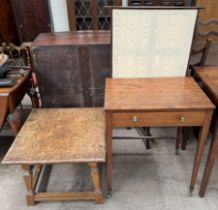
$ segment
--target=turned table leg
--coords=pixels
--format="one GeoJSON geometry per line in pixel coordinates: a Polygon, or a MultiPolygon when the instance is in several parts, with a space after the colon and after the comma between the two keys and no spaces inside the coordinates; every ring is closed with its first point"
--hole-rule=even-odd
{"type": "Polygon", "coordinates": [[[97,163],[89,163],[89,165],[91,173],[91,177],[94,188],[95,198],[97,204],[102,204],[103,202],[103,194],[101,188],[100,174],[99,171],[97,163]]]}
{"type": "Polygon", "coordinates": [[[32,206],[30,205],[34,205],[34,195],[35,193],[33,185],[33,176],[32,169],[30,165],[22,165],[22,169],[24,170],[24,174],[23,176],[27,192],[26,197],[27,205],[32,206]]]}
{"type": "Polygon", "coordinates": [[[217,118],[216,125],[214,133],[214,136],[210,146],[210,150],[209,151],[207,160],[205,168],[204,173],[202,180],[201,185],[199,192],[200,197],[203,197],[206,191],[206,190],[209,180],[214,164],[218,153],[218,120],[217,118]]]}

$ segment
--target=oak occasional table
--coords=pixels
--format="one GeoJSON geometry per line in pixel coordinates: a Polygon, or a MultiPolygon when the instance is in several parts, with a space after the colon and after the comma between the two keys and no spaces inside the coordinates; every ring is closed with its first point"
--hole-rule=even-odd
{"type": "Polygon", "coordinates": [[[106,79],[105,100],[104,108],[106,112],[106,150],[108,178],[107,183],[108,187],[108,191],[112,191],[112,127],[153,127],[172,126],[177,127],[200,126],[201,129],[194,162],[190,186],[190,192],[193,191],[199,169],[202,154],[207,136],[210,123],[214,108],[214,106],[192,77],[173,77],[169,78],[157,78],[135,79],[106,79]]]}
{"type": "Polygon", "coordinates": [[[103,197],[101,187],[101,176],[99,168],[105,161],[105,117],[104,110],[99,108],[87,109],[34,109],[21,129],[14,142],[3,160],[3,164],[21,164],[24,171],[24,180],[27,191],[26,199],[28,205],[33,205],[37,201],[60,200],[96,200],[96,203],[103,203],[103,197]],[[39,176],[43,165],[50,164],[61,164],[64,163],[87,163],[90,168],[92,181],[94,186],[94,191],[82,192],[37,192],[36,189],[39,176]]]}
{"type": "MultiPolygon", "coordinates": [[[[218,105],[218,66],[206,66],[204,67],[196,67],[194,71],[194,74],[200,82],[203,89],[217,107],[218,105]]],[[[207,160],[203,177],[199,193],[200,196],[203,197],[206,191],[206,190],[209,180],[216,158],[218,154],[218,117],[217,108],[214,113],[213,120],[214,122],[213,137],[208,155],[208,159],[207,160]]]]}

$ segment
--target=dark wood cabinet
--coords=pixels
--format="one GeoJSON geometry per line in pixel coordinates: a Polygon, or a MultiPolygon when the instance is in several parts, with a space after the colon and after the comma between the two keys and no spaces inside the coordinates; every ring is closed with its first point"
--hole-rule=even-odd
{"type": "Polygon", "coordinates": [[[105,8],[105,6],[121,6],[122,4],[122,0],[67,0],[68,13],[70,29],[71,31],[80,30],[110,30],[111,16],[110,12],[108,8],[105,8]]]}
{"type": "Polygon", "coordinates": [[[39,33],[46,32],[50,32],[51,30],[51,22],[49,13],[49,9],[48,0],[11,0],[11,4],[13,9],[14,16],[16,21],[16,25],[19,37],[20,42],[27,41],[33,41],[39,33]]]}
{"type": "Polygon", "coordinates": [[[43,107],[96,107],[103,106],[104,98],[104,92],[105,78],[111,77],[111,34],[108,32],[101,32],[98,31],[94,32],[70,32],[54,33],[40,34],[34,42],[33,41],[32,48],[34,63],[43,107]]]}
{"type": "Polygon", "coordinates": [[[18,40],[16,29],[15,21],[14,18],[12,8],[10,2],[11,1],[5,0],[0,0],[0,43],[5,42],[11,42],[17,44],[18,40]]]}

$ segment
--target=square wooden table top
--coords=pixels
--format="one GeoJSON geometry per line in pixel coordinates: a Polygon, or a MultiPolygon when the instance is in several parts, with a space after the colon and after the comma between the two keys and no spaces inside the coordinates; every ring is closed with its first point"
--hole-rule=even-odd
{"type": "Polygon", "coordinates": [[[217,105],[218,105],[218,66],[204,66],[200,67],[195,67],[195,73],[200,79],[203,83],[203,84],[207,89],[206,93],[207,92],[213,102],[217,105]]]}
{"type": "Polygon", "coordinates": [[[99,108],[71,108],[67,109],[33,109],[31,113],[5,157],[2,163],[7,164],[43,164],[62,163],[85,162],[101,162],[105,161],[105,117],[104,110],[99,108]]]}
{"type": "Polygon", "coordinates": [[[197,110],[214,109],[214,106],[210,100],[197,84],[192,77],[168,77],[166,78],[143,78],[137,79],[111,78],[106,80],[105,99],[104,109],[107,111],[135,111],[139,110],[150,111],[157,111],[164,110],[162,111],[191,110],[197,110]]]}

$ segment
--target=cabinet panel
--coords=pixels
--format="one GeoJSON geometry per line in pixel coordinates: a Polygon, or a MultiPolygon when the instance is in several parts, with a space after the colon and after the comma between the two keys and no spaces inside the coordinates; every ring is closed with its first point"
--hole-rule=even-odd
{"type": "Polygon", "coordinates": [[[26,41],[30,41],[34,40],[36,36],[40,33],[45,32],[50,32],[51,30],[51,24],[50,17],[49,13],[48,0],[11,0],[12,5],[14,14],[16,21],[17,28],[19,36],[20,42],[26,41]]]}
{"type": "Polygon", "coordinates": [[[62,46],[50,46],[48,47],[37,47],[33,49],[34,57],[35,70],[36,70],[42,102],[43,107],[59,107],[60,104],[62,108],[63,107],[67,107],[71,105],[75,107],[83,106],[84,103],[82,95],[82,90],[81,79],[80,75],[79,68],[78,47],[62,46]]]}
{"type": "Polygon", "coordinates": [[[89,46],[89,57],[90,63],[91,81],[91,85],[90,94],[92,97],[92,104],[94,107],[103,106],[104,102],[104,96],[105,78],[107,78],[111,77],[111,46],[109,45],[102,45],[98,46],[89,46]]]}
{"type": "Polygon", "coordinates": [[[104,92],[105,80],[107,77],[111,77],[111,47],[110,43],[111,37],[110,33],[104,32],[66,32],[62,33],[55,33],[41,34],[33,43],[32,49],[33,53],[35,68],[43,107],[99,107],[103,106],[104,100],[104,92]]]}
{"type": "Polygon", "coordinates": [[[16,27],[14,18],[10,1],[6,0],[1,0],[0,3],[0,43],[5,42],[11,42],[15,44],[17,44],[17,38],[16,27]]]}

